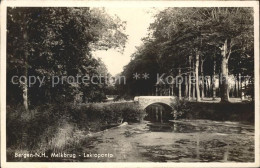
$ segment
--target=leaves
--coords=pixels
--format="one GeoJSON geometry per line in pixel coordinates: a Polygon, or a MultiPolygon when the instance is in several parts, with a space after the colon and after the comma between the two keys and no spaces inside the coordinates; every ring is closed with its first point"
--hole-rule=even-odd
{"type": "Polygon", "coordinates": [[[191,62],[194,62],[195,56],[195,51],[198,50],[200,54],[201,59],[205,61],[203,64],[204,68],[204,75],[213,75],[213,60],[217,61],[217,68],[216,72],[220,72],[221,48],[225,41],[226,40],[233,42],[229,44],[230,58],[229,65],[231,73],[245,72],[244,68],[248,69],[247,73],[252,72],[254,51],[253,34],[253,8],[231,7],[211,7],[203,8],[199,7],[193,8],[185,7],[187,8],[167,8],[159,12],[155,16],[155,21],[151,23],[149,29],[150,31],[149,36],[143,39],[144,44],[138,48],[137,52],[133,54],[133,58],[130,63],[126,66],[122,74],[127,76],[128,81],[131,81],[130,85],[125,87],[127,93],[131,92],[132,96],[141,92],[134,88],[140,88],[141,91],[150,88],[154,90],[155,78],[152,78],[149,82],[153,81],[152,83],[148,83],[133,81],[132,76],[133,73],[141,73],[145,71],[151,74],[158,73],[166,73],[172,75],[177,75],[179,67],[183,68],[182,73],[188,72],[192,69],[189,68],[189,57],[192,56],[191,62]],[[241,60],[247,60],[240,63],[241,60]],[[247,55],[252,55],[248,57],[247,55]]]}
{"type": "MultiPolygon", "coordinates": [[[[100,67],[100,61],[92,57],[91,51],[101,49],[117,48],[121,51],[124,47],[127,37],[124,33],[124,23],[118,18],[114,18],[106,14],[105,9],[95,8],[59,8],[55,7],[45,8],[8,8],[7,39],[8,88],[13,87],[10,81],[11,77],[15,75],[23,75],[25,70],[25,64],[29,67],[28,76],[45,76],[50,79],[53,76],[70,75],[74,76],[78,75],[90,75],[100,73],[96,70],[100,67]],[[25,61],[25,54],[28,54],[28,61],[25,61]]],[[[96,86],[85,86],[79,87],[75,85],[65,84],[61,84],[54,88],[50,88],[51,85],[50,80],[42,87],[38,89],[36,85],[33,89],[29,89],[29,98],[33,101],[41,100],[47,92],[51,92],[52,101],[56,96],[65,95],[69,98],[80,90],[85,92],[95,90],[96,86]]],[[[97,92],[102,92],[102,90],[97,90],[97,92]]],[[[8,92],[12,92],[9,88],[8,92]]]]}

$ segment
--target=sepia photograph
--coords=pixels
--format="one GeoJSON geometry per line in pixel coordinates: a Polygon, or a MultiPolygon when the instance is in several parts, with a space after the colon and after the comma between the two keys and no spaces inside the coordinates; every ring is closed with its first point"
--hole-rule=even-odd
{"type": "Polygon", "coordinates": [[[7,1],[1,5],[1,139],[1,168],[12,167],[17,163],[27,167],[34,163],[39,166],[53,167],[51,163],[62,165],[73,162],[72,166],[78,162],[91,163],[104,162],[98,167],[135,167],[139,166],[158,167],[161,163],[165,167],[181,166],[192,167],[202,165],[204,167],[213,166],[258,167],[259,163],[259,11],[259,1],[213,1],[200,2],[176,1],[148,1],[104,2],[76,1],[26,3],[7,1]]]}

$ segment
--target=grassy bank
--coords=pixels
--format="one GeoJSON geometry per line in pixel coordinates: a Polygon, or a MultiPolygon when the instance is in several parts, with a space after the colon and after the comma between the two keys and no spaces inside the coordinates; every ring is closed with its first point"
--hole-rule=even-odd
{"type": "MultiPolygon", "coordinates": [[[[39,106],[32,109],[28,112],[25,111],[22,106],[13,107],[7,106],[7,157],[8,161],[34,161],[34,159],[28,158],[15,158],[14,153],[24,153],[45,152],[49,153],[54,152],[64,152],[71,149],[77,149],[83,139],[90,133],[100,131],[110,127],[118,125],[123,122],[139,122],[141,111],[137,105],[131,102],[124,102],[122,103],[111,103],[89,104],[78,106],[72,104],[60,105],[53,105],[51,104],[39,106]]],[[[49,161],[51,159],[41,158],[41,161],[49,161]]]]}
{"type": "Polygon", "coordinates": [[[254,103],[252,102],[231,103],[219,103],[199,102],[189,102],[188,104],[190,109],[184,114],[183,118],[192,119],[207,119],[219,121],[235,121],[244,122],[252,124],[254,123],[254,103]]]}
{"type": "MultiPolygon", "coordinates": [[[[91,139],[92,138],[88,136],[92,133],[101,131],[108,128],[116,126],[124,122],[139,122],[143,117],[143,112],[135,102],[118,102],[116,103],[97,103],[77,105],[69,104],[57,105],[49,104],[36,107],[27,112],[26,112],[22,106],[7,106],[7,157],[8,161],[39,161],[39,159],[25,158],[15,158],[14,153],[27,153],[44,152],[48,155],[53,152],[73,152],[78,150],[85,142],[82,140],[91,139]]],[[[176,111],[183,112],[180,118],[189,119],[206,119],[218,121],[236,121],[254,124],[254,103],[229,103],[229,104],[202,102],[180,102],[174,104],[174,108],[176,111]]],[[[59,161],[59,159],[48,158],[41,158],[40,161],[59,161]]]]}

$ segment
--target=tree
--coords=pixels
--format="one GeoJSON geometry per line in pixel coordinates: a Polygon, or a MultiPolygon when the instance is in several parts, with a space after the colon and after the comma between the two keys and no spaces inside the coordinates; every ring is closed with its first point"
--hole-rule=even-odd
{"type": "MultiPolygon", "coordinates": [[[[182,73],[190,73],[189,60],[193,60],[194,66],[193,73],[195,74],[196,80],[195,87],[193,87],[193,92],[196,88],[197,101],[200,101],[199,74],[199,66],[201,70],[201,75],[207,74],[213,76],[216,72],[220,71],[224,79],[228,77],[229,67],[231,65],[233,69],[246,67],[240,63],[239,67],[235,65],[240,59],[248,57],[248,61],[245,63],[249,69],[253,58],[253,44],[252,40],[253,34],[253,17],[251,8],[168,8],[161,11],[155,15],[155,21],[149,26],[150,33],[146,39],[144,40],[149,41],[149,45],[143,45],[142,47],[144,52],[138,51],[135,55],[140,59],[133,59],[126,67],[125,71],[130,74],[136,69],[147,65],[145,60],[151,59],[156,66],[157,64],[157,71],[173,75],[178,75],[178,68],[182,67],[182,73]],[[206,71],[202,71],[204,66],[213,68],[205,68],[206,71]],[[199,65],[199,60],[203,60],[201,64],[199,65]],[[138,62],[143,62],[139,66],[138,62]],[[189,58],[191,55],[193,58],[189,58]]],[[[223,102],[227,102],[229,93],[227,80],[223,80],[220,89],[221,92],[220,97],[223,102]]],[[[252,68],[249,72],[253,72],[252,68]]]]}
{"type": "Polygon", "coordinates": [[[85,88],[92,89],[93,85],[89,86],[85,85],[71,84],[67,82],[60,84],[53,88],[50,80],[52,76],[60,76],[90,75],[98,73],[96,69],[99,65],[98,61],[90,55],[92,50],[102,49],[117,48],[121,51],[124,47],[127,37],[124,33],[124,28],[125,24],[118,19],[110,16],[105,13],[104,9],[92,8],[94,9],[86,8],[8,8],[7,15],[7,83],[8,101],[14,99],[23,100],[26,110],[30,101],[37,104],[37,100],[43,100],[48,102],[57,101],[64,97],[66,101],[71,101],[74,95],[85,88]],[[22,76],[20,75],[47,77],[44,85],[40,87],[37,82],[33,87],[28,88],[28,83],[24,82],[23,93],[25,95],[27,87],[28,89],[28,97],[24,96],[20,97],[21,89],[10,82],[13,75],[22,76]],[[12,87],[19,91],[18,97],[16,92],[12,93],[12,87]]]}
{"type": "Polygon", "coordinates": [[[205,23],[202,29],[202,33],[205,38],[209,39],[209,44],[218,47],[221,51],[221,74],[222,76],[220,92],[221,102],[228,102],[229,100],[228,76],[229,70],[228,66],[230,57],[235,52],[239,50],[241,55],[246,52],[246,48],[247,44],[253,36],[253,12],[251,8],[210,8],[204,10],[203,14],[205,15],[205,23]]]}
{"type": "MultiPolygon", "coordinates": [[[[174,51],[175,55],[174,60],[180,64],[181,60],[176,57],[177,53],[187,53],[182,55],[182,57],[188,57],[188,52],[192,49],[195,53],[195,74],[197,79],[198,60],[200,56],[199,54],[204,52],[207,46],[213,46],[221,49],[221,73],[223,78],[221,86],[221,99],[223,102],[227,102],[229,93],[227,80],[228,76],[228,61],[232,53],[239,51],[240,55],[245,55],[242,53],[246,52],[246,46],[250,46],[250,39],[252,39],[253,33],[253,17],[251,8],[169,8],[157,14],[157,20],[152,25],[154,37],[160,41],[167,41],[162,44],[164,45],[168,45],[172,52],[174,51]],[[177,45],[184,50],[178,49],[177,45]],[[238,49],[242,47],[242,50],[238,49]]],[[[198,82],[196,79],[197,100],[199,100],[198,82]]],[[[167,52],[168,58],[170,58],[168,50],[165,50],[161,52],[167,52]]]]}

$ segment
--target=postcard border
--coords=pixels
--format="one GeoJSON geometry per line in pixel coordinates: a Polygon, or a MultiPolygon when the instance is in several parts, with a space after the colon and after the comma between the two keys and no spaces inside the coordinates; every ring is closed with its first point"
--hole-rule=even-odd
{"type": "Polygon", "coordinates": [[[0,69],[0,83],[1,99],[0,103],[1,109],[1,166],[5,168],[10,167],[28,168],[33,167],[59,167],[61,166],[65,168],[73,166],[82,167],[88,166],[93,167],[99,167],[103,166],[110,167],[177,167],[250,167],[259,167],[259,137],[260,139],[259,130],[259,94],[260,94],[259,89],[259,1],[3,1],[1,4],[1,46],[0,69]],[[254,7],[254,42],[255,56],[254,60],[255,66],[254,70],[255,74],[255,162],[249,163],[218,163],[220,162],[202,163],[195,162],[187,163],[167,163],[133,162],[102,162],[104,163],[90,162],[71,163],[65,162],[60,163],[54,162],[6,162],[6,25],[7,7],[16,7],[88,7],[86,6],[94,7],[111,7],[115,8],[122,7],[132,8],[155,7],[230,7],[254,7]]]}

